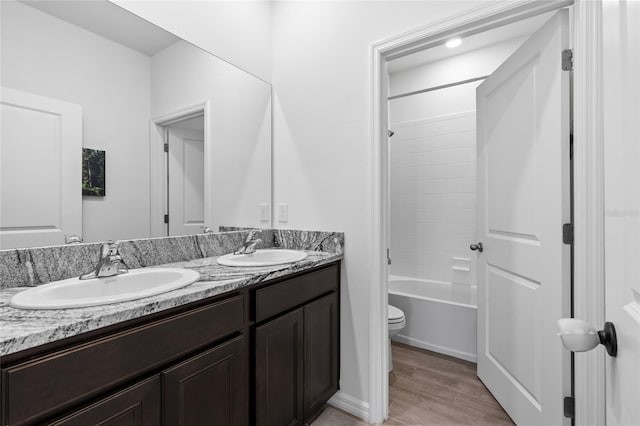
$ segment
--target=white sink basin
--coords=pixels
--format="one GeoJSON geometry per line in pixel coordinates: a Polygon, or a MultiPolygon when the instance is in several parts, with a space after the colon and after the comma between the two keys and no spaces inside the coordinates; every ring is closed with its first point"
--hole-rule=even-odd
{"type": "Polygon", "coordinates": [[[28,309],[59,309],[95,306],[133,300],[160,294],[186,286],[196,281],[200,275],[197,271],[174,268],[145,268],[131,270],[127,273],[111,277],[82,280],[75,278],[58,281],[43,285],[18,293],[11,298],[9,304],[15,308],[28,309]]]}
{"type": "Polygon", "coordinates": [[[229,266],[242,266],[246,267],[271,266],[296,262],[304,259],[308,256],[304,251],[280,249],[262,249],[250,254],[242,254],[236,255],[232,253],[220,257],[216,260],[220,265],[229,266]]]}

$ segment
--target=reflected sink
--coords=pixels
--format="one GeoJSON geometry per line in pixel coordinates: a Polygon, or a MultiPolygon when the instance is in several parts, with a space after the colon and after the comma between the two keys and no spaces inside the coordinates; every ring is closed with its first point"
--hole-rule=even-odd
{"type": "Polygon", "coordinates": [[[200,276],[199,272],[187,269],[169,268],[144,268],[131,270],[127,273],[111,277],[82,280],[74,278],[49,283],[18,293],[11,298],[9,305],[16,308],[27,309],[62,309],[95,306],[133,300],[156,295],[184,287],[196,281],[200,276]]]}
{"type": "Polygon", "coordinates": [[[220,265],[229,266],[253,267],[262,266],[273,266],[282,264],[293,263],[304,259],[308,256],[304,251],[280,249],[262,249],[250,254],[242,254],[236,255],[232,253],[220,257],[216,260],[220,265]]]}

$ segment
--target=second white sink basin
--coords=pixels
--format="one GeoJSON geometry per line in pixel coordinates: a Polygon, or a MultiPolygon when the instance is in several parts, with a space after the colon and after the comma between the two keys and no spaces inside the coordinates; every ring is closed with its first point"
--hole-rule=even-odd
{"type": "Polygon", "coordinates": [[[280,249],[262,249],[250,254],[242,254],[236,255],[232,253],[220,257],[216,260],[220,265],[229,266],[242,266],[246,267],[269,266],[273,266],[282,264],[293,263],[304,259],[308,256],[304,251],[280,249]]]}
{"type": "Polygon", "coordinates": [[[177,289],[188,285],[196,281],[201,276],[197,271],[175,268],[143,268],[131,270],[127,273],[111,277],[82,280],[75,278],[49,283],[18,293],[11,298],[9,305],[13,307],[24,309],[60,309],[95,306],[133,300],[156,295],[177,289]]]}

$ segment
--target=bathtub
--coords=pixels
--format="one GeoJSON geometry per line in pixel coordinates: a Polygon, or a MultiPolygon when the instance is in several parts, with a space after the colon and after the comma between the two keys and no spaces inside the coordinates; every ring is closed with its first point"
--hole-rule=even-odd
{"type": "Polygon", "coordinates": [[[477,355],[476,349],[477,299],[476,287],[415,279],[395,276],[389,276],[388,294],[389,304],[394,305],[404,311],[407,325],[393,340],[398,342],[440,353],[476,363],[477,355]]]}

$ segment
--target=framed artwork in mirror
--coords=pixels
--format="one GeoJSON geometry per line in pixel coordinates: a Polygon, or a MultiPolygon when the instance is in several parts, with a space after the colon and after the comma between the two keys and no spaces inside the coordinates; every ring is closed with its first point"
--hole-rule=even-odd
{"type": "Polygon", "coordinates": [[[106,191],[105,185],[106,179],[106,152],[102,150],[83,148],[82,163],[82,196],[106,196],[106,191]]]}

